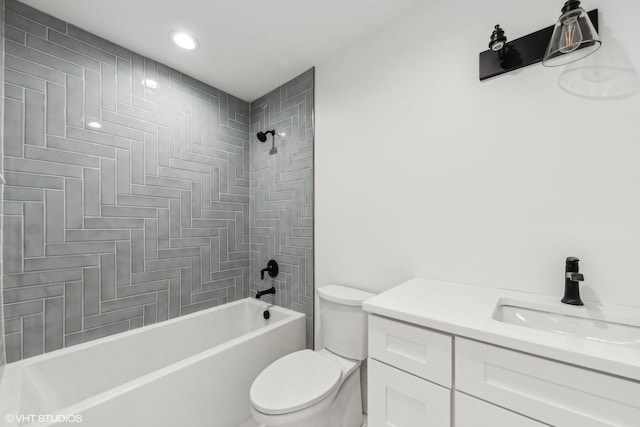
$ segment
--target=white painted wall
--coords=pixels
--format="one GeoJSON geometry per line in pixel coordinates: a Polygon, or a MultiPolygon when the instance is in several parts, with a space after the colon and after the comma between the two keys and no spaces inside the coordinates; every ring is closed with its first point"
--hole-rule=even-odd
{"type": "MultiPolygon", "coordinates": [[[[414,276],[563,296],[564,258],[578,255],[586,280],[582,289],[583,299],[640,306],[640,99],[640,95],[614,100],[590,100],[567,94],[558,85],[561,69],[548,69],[538,65],[482,83],[478,81],[478,53],[486,49],[493,26],[500,22],[511,40],[555,23],[564,1],[509,2],[494,0],[457,2],[430,0],[394,25],[317,66],[316,95],[315,207],[316,287],[338,282],[378,293],[414,276]]],[[[602,48],[596,55],[640,69],[640,3],[636,0],[585,0],[585,9],[600,8],[602,48]]]]}

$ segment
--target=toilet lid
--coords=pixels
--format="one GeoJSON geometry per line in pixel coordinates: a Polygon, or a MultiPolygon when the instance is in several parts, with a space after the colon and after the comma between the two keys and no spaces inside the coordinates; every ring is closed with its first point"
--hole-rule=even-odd
{"type": "Polygon", "coordinates": [[[340,364],[336,361],[310,350],[303,350],[287,355],[277,360],[262,371],[251,385],[250,396],[254,408],[263,413],[275,415],[289,413],[309,407],[322,400],[329,395],[339,387],[342,371],[340,364]]]}

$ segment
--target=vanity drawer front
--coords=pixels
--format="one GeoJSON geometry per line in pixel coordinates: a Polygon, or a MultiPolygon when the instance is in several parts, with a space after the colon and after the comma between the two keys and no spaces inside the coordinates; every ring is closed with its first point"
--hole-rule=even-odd
{"type": "Polygon", "coordinates": [[[415,375],[451,389],[452,379],[452,336],[400,322],[376,316],[369,315],[369,356],[415,375]]]}
{"type": "Polygon", "coordinates": [[[602,427],[606,426],[627,427],[637,427],[640,419],[640,383],[630,380],[612,376],[523,353],[457,337],[455,355],[456,389],[557,427],[602,427]]]}
{"type": "Polygon", "coordinates": [[[451,427],[450,404],[451,391],[447,389],[382,363],[370,358],[368,369],[368,396],[369,402],[368,427],[451,427]]]}
{"type": "Polygon", "coordinates": [[[547,425],[483,401],[459,392],[455,392],[455,427],[495,427],[499,426],[518,427],[546,427],[547,425]]]}

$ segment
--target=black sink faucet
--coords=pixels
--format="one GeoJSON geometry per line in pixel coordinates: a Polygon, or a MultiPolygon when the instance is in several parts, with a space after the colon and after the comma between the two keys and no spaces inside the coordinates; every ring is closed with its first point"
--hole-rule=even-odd
{"type": "Polygon", "coordinates": [[[579,286],[579,282],[584,281],[584,275],[579,273],[579,259],[574,257],[569,257],[566,259],[565,274],[565,289],[564,296],[561,301],[566,304],[582,306],[584,305],[580,297],[579,286]]]}

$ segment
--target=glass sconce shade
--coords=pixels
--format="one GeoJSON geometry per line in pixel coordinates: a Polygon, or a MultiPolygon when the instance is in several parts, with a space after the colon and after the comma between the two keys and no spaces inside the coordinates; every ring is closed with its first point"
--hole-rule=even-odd
{"type": "Polygon", "coordinates": [[[595,52],[601,45],[600,39],[594,26],[585,10],[579,6],[581,2],[574,0],[569,0],[565,4],[562,10],[562,14],[555,25],[552,36],[542,62],[544,66],[551,67],[565,65],[583,58],[595,52]]]}

